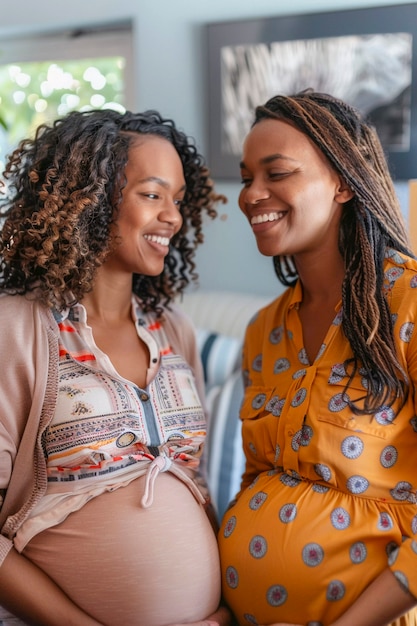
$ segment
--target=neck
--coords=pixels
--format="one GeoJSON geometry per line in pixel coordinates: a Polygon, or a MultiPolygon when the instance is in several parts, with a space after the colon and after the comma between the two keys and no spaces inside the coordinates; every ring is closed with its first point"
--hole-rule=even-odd
{"type": "Polygon", "coordinates": [[[127,280],[121,281],[113,280],[102,273],[99,268],[94,284],[93,290],[84,296],[82,302],[86,309],[88,318],[104,322],[110,324],[116,324],[131,317],[131,308],[132,286],[131,278],[127,280]]]}
{"type": "Polygon", "coordinates": [[[296,267],[303,289],[303,302],[325,302],[337,304],[341,297],[342,287],[345,271],[343,260],[339,252],[335,254],[330,255],[321,253],[312,258],[295,259],[296,267]]]}

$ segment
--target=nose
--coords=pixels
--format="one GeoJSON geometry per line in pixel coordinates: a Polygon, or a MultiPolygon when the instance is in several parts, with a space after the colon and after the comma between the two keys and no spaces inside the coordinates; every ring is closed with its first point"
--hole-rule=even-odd
{"type": "Polygon", "coordinates": [[[253,181],[241,190],[240,199],[241,208],[247,207],[248,208],[255,206],[266,200],[270,199],[270,192],[261,181],[257,182],[253,181]]]}
{"type": "Polygon", "coordinates": [[[177,201],[170,201],[165,203],[163,207],[159,216],[160,221],[164,222],[168,224],[173,227],[176,232],[180,229],[183,222],[183,218],[180,209],[180,205],[175,202],[177,201]]]}

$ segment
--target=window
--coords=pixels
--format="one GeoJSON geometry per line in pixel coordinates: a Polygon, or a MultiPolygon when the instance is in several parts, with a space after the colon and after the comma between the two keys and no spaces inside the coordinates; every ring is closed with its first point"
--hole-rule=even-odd
{"type": "Polygon", "coordinates": [[[132,39],[130,24],[122,24],[108,28],[95,28],[69,31],[35,37],[0,41],[0,117],[5,127],[0,125],[0,169],[3,170],[6,155],[23,137],[31,136],[38,125],[44,122],[50,122],[72,110],[82,110],[94,108],[113,108],[122,111],[133,106],[132,39]]]}

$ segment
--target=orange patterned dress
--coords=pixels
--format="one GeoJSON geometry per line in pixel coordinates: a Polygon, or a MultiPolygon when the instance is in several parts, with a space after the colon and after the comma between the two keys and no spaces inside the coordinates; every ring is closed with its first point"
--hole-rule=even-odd
{"type": "MultiPolygon", "coordinates": [[[[262,310],[248,326],[245,344],[243,368],[246,381],[245,396],[241,411],[243,443],[247,462],[237,502],[225,513],[219,534],[224,596],[241,626],[284,622],[314,626],[327,626],[347,609],[370,582],[385,568],[389,567],[400,584],[417,597],[417,419],[414,387],[417,381],[417,261],[388,250],[385,263],[385,289],[393,319],[395,339],[401,361],[411,381],[409,397],[402,410],[386,407],[371,416],[354,415],[347,403],[347,396],[354,401],[365,395],[367,381],[360,370],[346,393],[347,376],[343,362],[353,355],[341,328],[342,308],[337,306],[334,320],[314,363],[309,363],[303,345],[298,309],[302,294],[299,283],[262,310]]],[[[414,611],[396,622],[409,626],[417,624],[417,619],[414,611]]]]}

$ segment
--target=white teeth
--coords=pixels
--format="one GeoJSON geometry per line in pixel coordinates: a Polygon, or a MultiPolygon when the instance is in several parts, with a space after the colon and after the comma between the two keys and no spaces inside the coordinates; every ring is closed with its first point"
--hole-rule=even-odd
{"type": "Polygon", "coordinates": [[[277,220],[279,220],[284,214],[285,213],[281,213],[273,212],[268,214],[266,213],[262,215],[258,215],[251,218],[251,221],[250,221],[252,225],[264,223],[269,221],[270,222],[277,220]]]}
{"type": "Polygon", "coordinates": [[[144,238],[149,241],[165,246],[169,246],[170,240],[168,237],[164,237],[155,235],[144,235],[144,238]]]}

